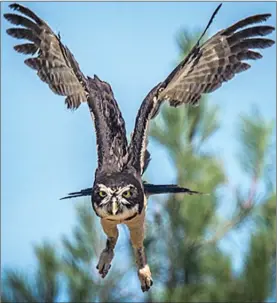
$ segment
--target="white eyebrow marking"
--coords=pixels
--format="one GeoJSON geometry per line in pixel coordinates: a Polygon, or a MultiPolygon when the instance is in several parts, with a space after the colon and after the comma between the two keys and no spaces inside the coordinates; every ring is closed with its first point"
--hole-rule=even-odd
{"type": "Polygon", "coordinates": [[[112,196],[115,191],[111,189],[112,188],[106,186],[103,184],[98,184],[98,186],[100,190],[100,191],[104,191],[107,195],[104,197],[99,205],[100,206],[104,205],[110,202],[112,196]]]}
{"type": "Polygon", "coordinates": [[[109,196],[109,194],[111,195],[116,191],[112,189],[111,188],[106,186],[103,184],[98,184],[99,189],[105,191],[109,196]]]}
{"type": "Polygon", "coordinates": [[[120,203],[124,205],[131,204],[126,198],[122,197],[123,193],[127,190],[131,190],[130,189],[135,187],[131,184],[127,184],[129,185],[124,186],[126,187],[120,188],[117,190],[117,194],[119,197],[119,199],[120,203]]]}
{"type": "Polygon", "coordinates": [[[119,195],[122,195],[126,190],[130,190],[130,189],[135,187],[131,184],[126,185],[125,187],[121,188],[118,189],[116,193],[119,195]]]}
{"type": "Polygon", "coordinates": [[[118,187],[117,189],[113,189],[103,184],[98,184],[99,189],[102,191],[106,192],[107,196],[104,197],[99,205],[101,206],[107,204],[111,201],[113,195],[115,195],[118,199],[121,204],[126,204],[124,205],[131,204],[128,200],[122,197],[122,194],[127,190],[129,190],[135,187],[131,184],[129,184],[123,187],[118,187]]]}

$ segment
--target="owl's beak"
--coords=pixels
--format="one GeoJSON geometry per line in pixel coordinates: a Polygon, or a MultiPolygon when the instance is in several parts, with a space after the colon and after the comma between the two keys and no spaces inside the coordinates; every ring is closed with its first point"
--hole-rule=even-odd
{"type": "Polygon", "coordinates": [[[113,215],[116,215],[117,212],[119,207],[118,206],[117,200],[114,196],[112,199],[112,211],[113,215]]]}

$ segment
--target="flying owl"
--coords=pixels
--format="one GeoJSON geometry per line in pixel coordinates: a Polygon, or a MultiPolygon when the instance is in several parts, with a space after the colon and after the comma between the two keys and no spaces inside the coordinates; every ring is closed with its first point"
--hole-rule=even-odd
{"type": "Polygon", "coordinates": [[[197,105],[202,95],[212,92],[239,73],[249,69],[250,65],[244,61],[260,59],[262,55],[252,49],[263,49],[273,45],[274,41],[263,37],[274,31],[274,27],[260,24],[271,16],[270,14],[261,14],[248,17],[218,32],[204,43],[201,43],[202,39],[213,20],[221,5],[217,7],[203,33],[189,53],[164,81],[157,84],[147,95],[141,105],[136,118],[134,128],[129,145],[126,134],[125,123],[110,85],[95,75],[93,78],[84,75],[70,50],[61,42],[61,38],[52,31],[48,24],[27,8],[18,4],[11,4],[10,8],[22,14],[7,13],[3,16],[13,24],[22,27],[8,28],[7,33],[14,38],[28,40],[30,42],[14,46],[15,51],[32,56],[24,61],[26,65],[35,70],[42,81],[47,83],[54,93],[65,97],[65,103],[69,109],[76,109],[83,103],[87,104],[95,127],[98,158],[98,165],[95,173],[93,187],[69,194],[68,198],[90,195],[95,214],[100,217],[102,227],[107,237],[106,246],[100,256],[97,268],[100,274],[104,279],[110,269],[118,236],[118,230],[117,225],[123,223],[127,225],[130,231],[130,236],[136,259],[138,274],[142,291],[148,291],[153,283],[149,266],[147,262],[143,245],[145,218],[148,197],[153,194],[172,193],[201,194],[195,191],[175,185],[155,185],[144,182],[142,177],[150,161],[150,154],[147,149],[149,123],[158,113],[163,102],[168,102],[172,106],[177,107],[184,104],[197,105]]]}

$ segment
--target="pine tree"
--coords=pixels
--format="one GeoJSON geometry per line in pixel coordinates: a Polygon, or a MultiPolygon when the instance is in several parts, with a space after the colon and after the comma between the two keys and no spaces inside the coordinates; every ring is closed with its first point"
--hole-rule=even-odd
{"type": "Polygon", "coordinates": [[[35,272],[28,272],[29,275],[21,273],[12,269],[5,269],[2,283],[2,302],[90,302],[116,302],[130,296],[129,291],[119,291],[120,284],[126,283],[127,268],[121,268],[114,261],[113,269],[103,282],[96,270],[95,265],[104,246],[104,241],[105,237],[101,234],[101,228],[98,221],[96,221],[88,198],[83,204],[79,204],[76,209],[77,217],[76,225],[72,233],[71,237],[65,236],[62,239],[63,252],[59,254],[52,244],[46,243],[39,246],[35,247],[36,258],[38,263],[35,272]]]}
{"type": "MultiPolygon", "coordinates": [[[[263,120],[257,110],[250,116],[240,117],[239,135],[240,153],[238,158],[242,171],[249,179],[249,191],[244,193],[242,188],[236,188],[232,199],[219,195],[217,190],[225,185],[228,180],[221,162],[217,154],[209,152],[205,144],[219,128],[218,118],[218,108],[209,105],[208,101],[201,99],[199,107],[194,108],[186,107],[176,109],[164,106],[158,119],[152,123],[151,136],[155,140],[167,150],[172,160],[176,173],[176,182],[181,185],[211,194],[207,196],[170,196],[165,202],[162,209],[157,215],[156,226],[151,225],[151,229],[155,230],[156,238],[148,249],[148,255],[154,256],[157,263],[154,274],[156,281],[159,280],[159,288],[149,294],[149,301],[170,302],[232,302],[236,301],[245,302],[262,302],[269,298],[274,290],[275,256],[275,244],[276,224],[275,220],[276,202],[276,190],[272,184],[274,183],[275,164],[271,155],[272,151],[271,140],[273,124],[263,120]],[[234,272],[231,259],[221,248],[221,240],[231,229],[234,236],[243,233],[249,234],[249,246],[244,257],[244,264],[239,273],[234,272]],[[234,204],[234,210],[230,218],[223,220],[219,218],[217,210],[223,203],[234,204]],[[259,192],[263,184],[265,190],[259,192]]],[[[186,31],[177,41],[182,53],[186,54],[195,40],[193,35],[186,31]]]]}

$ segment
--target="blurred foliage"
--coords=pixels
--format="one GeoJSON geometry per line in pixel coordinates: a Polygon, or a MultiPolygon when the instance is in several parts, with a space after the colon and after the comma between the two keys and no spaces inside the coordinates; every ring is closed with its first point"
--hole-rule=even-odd
{"type": "Polygon", "coordinates": [[[12,269],[5,269],[3,274],[1,302],[60,302],[66,300],[69,302],[117,302],[131,295],[128,291],[120,292],[117,288],[120,283],[125,283],[125,275],[127,271],[114,264],[112,272],[106,279],[104,284],[95,268],[99,255],[105,244],[105,239],[102,234],[100,225],[95,220],[90,206],[87,202],[76,207],[77,221],[71,237],[64,236],[62,239],[62,254],[57,248],[47,243],[35,247],[35,252],[38,263],[34,272],[30,274],[30,279],[25,275],[12,269]]]}
{"type": "MultiPolygon", "coordinates": [[[[199,107],[181,107],[176,110],[165,104],[162,108],[160,114],[151,124],[150,137],[164,147],[169,154],[176,172],[176,182],[181,185],[210,194],[201,196],[170,195],[164,202],[158,200],[159,208],[148,215],[153,219],[147,228],[146,249],[154,280],[154,286],[148,294],[141,295],[136,275],[134,261],[127,252],[131,250],[129,245],[124,246],[124,252],[116,248],[116,254],[120,256],[114,260],[112,269],[103,283],[95,270],[97,259],[104,246],[105,239],[88,203],[77,208],[77,222],[71,237],[65,236],[62,240],[62,248],[58,249],[48,243],[35,247],[36,258],[38,263],[33,273],[26,275],[12,269],[5,269],[2,278],[2,302],[60,302],[61,300],[71,302],[253,302],[264,302],[276,292],[275,286],[276,274],[275,246],[276,224],[276,192],[274,175],[267,172],[276,170],[271,157],[272,151],[271,142],[273,123],[263,120],[257,109],[251,115],[241,117],[239,127],[239,147],[238,162],[249,183],[249,189],[245,194],[243,188],[237,187],[228,198],[218,194],[218,188],[228,188],[228,180],[219,154],[208,152],[208,142],[220,127],[218,120],[219,110],[202,98],[199,107]],[[221,248],[221,239],[230,231],[237,235],[243,232],[249,236],[243,245],[248,248],[243,258],[243,265],[239,272],[234,271],[231,255],[221,248]],[[234,211],[225,218],[219,217],[218,207],[234,204],[234,211]],[[134,283],[137,288],[132,289],[134,283]]],[[[178,40],[182,56],[188,52],[198,36],[184,30],[178,40]]]]}

